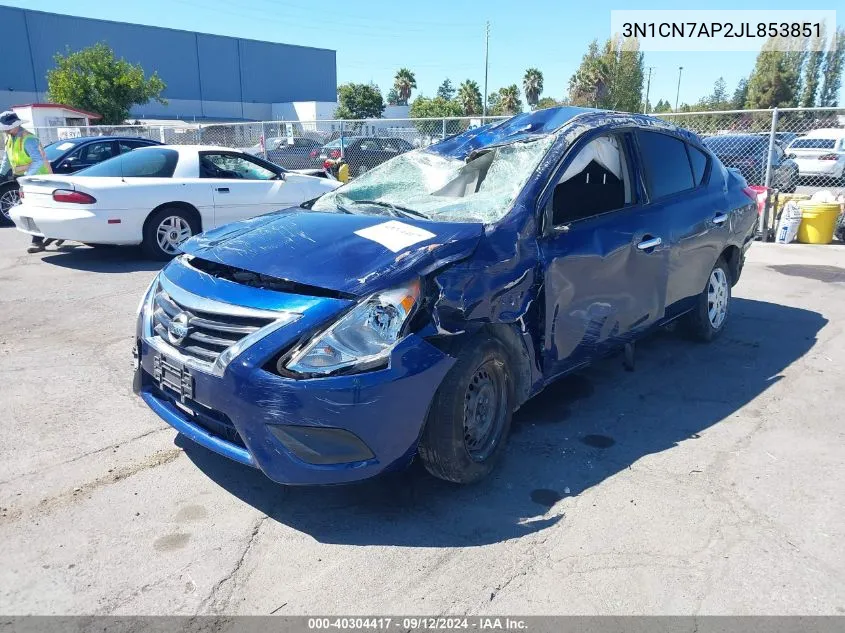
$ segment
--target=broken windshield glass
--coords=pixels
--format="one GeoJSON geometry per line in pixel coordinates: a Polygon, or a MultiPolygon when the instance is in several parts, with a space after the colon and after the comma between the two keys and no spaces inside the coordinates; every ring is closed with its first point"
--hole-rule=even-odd
{"type": "Polygon", "coordinates": [[[510,143],[476,151],[468,162],[422,150],[405,153],[356,178],[345,186],[320,198],[311,207],[316,211],[334,211],[341,207],[349,208],[350,203],[360,202],[363,210],[367,201],[423,215],[435,221],[495,223],[506,215],[516,197],[555,139],[555,135],[548,135],[532,141],[510,143]]]}

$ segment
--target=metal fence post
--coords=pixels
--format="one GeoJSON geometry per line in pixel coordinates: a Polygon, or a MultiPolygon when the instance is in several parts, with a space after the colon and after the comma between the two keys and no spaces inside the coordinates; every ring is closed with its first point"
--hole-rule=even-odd
{"type": "Polygon", "coordinates": [[[202,124],[198,124],[197,131],[197,143],[202,145],[203,141],[203,128],[202,124]]]}
{"type": "Polygon", "coordinates": [[[340,119],[340,135],[341,157],[345,157],[345,152],[344,129],[344,120],[340,119]]]}
{"type": "Polygon", "coordinates": [[[769,241],[769,215],[771,204],[772,195],[770,193],[770,188],[772,179],[773,159],[779,112],[776,106],[772,112],[772,119],[770,132],[769,136],[768,151],[764,184],[766,188],[766,199],[763,212],[762,223],[763,234],[762,241],[769,241]]]}
{"type": "Polygon", "coordinates": [[[262,134],[261,132],[262,138],[263,157],[266,161],[268,159],[267,148],[268,137],[267,128],[267,122],[262,122],[262,134]]]}
{"type": "Polygon", "coordinates": [[[445,140],[446,136],[446,118],[444,118],[442,122],[442,139],[440,140],[445,140]]]}

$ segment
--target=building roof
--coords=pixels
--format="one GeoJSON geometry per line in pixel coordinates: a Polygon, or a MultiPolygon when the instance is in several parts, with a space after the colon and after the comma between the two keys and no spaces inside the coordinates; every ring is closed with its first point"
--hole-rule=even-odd
{"type": "Polygon", "coordinates": [[[32,103],[28,104],[13,105],[12,108],[55,108],[62,109],[84,115],[89,118],[97,120],[103,117],[99,114],[83,110],[62,104],[44,103],[32,103]]]}

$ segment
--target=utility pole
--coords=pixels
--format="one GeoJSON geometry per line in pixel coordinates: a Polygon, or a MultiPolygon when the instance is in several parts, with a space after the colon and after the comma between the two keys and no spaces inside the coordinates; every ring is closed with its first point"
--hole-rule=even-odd
{"type": "Polygon", "coordinates": [[[647,87],[644,106],[644,113],[647,114],[649,113],[649,100],[650,86],[652,71],[654,67],[652,66],[647,67],[648,71],[647,87]]]}
{"type": "Polygon", "coordinates": [[[683,67],[679,66],[678,84],[677,87],[676,97],[675,112],[679,111],[678,110],[679,98],[679,94],[681,82],[681,78],[683,67]]]}
{"type": "Polygon", "coordinates": [[[486,23],[485,40],[485,74],[484,83],[483,106],[483,117],[487,116],[488,81],[489,51],[489,43],[490,23],[488,19],[486,23]]]}

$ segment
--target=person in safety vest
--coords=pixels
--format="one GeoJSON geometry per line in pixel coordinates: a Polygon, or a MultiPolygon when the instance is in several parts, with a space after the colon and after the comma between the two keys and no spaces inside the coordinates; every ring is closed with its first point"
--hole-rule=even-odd
{"type": "MultiPolygon", "coordinates": [[[[37,137],[22,127],[22,121],[15,112],[5,111],[0,116],[0,131],[5,132],[5,153],[0,164],[0,180],[6,179],[10,173],[14,177],[48,174],[52,173],[50,163],[37,137]]],[[[41,251],[54,240],[33,235],[31,246],[27,249],[30,254],[41,251]]],[[[61,245],[63,241],[59,240],[56,245],[61,245]]]]}

